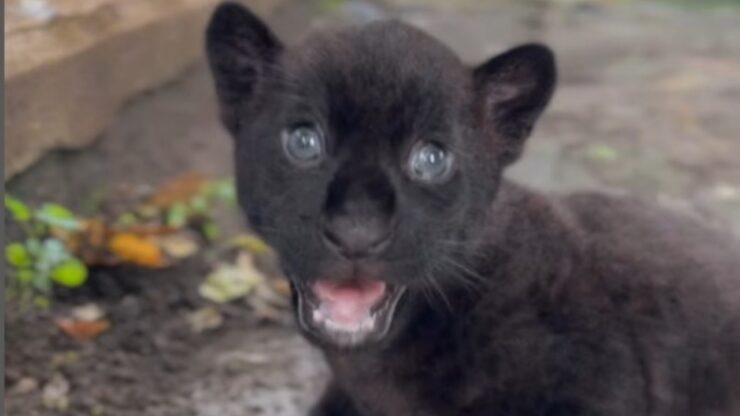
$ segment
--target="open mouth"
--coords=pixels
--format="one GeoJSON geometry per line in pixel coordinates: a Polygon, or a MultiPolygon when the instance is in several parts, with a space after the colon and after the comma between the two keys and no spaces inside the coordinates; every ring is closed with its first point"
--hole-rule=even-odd
{"type": "Polygon", "coordinates": [[[381,280],[354,278],[345,280],[317,280],[309,284],[295,285],[298,292],[298,318],[303,329],[327,342],[343,347],[351,347],[382,340],[390,328],[396,307],[405,290],[403,286],[395,286],[381,280]]]}

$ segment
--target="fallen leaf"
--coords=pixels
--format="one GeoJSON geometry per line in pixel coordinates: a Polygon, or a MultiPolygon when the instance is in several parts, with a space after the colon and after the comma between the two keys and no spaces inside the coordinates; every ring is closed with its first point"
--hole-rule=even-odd
{"type": "Polygon", "coordinates": [[[180,232],[180,233],[162,237],[157,240],[158,244],[164,251],[169,256],[177,259],[189,257],[198,252],[199,248],[198,242],[192,234],[187,232],[180,232]]]}
{"type": "Polygon", "coordinates": [[[19,395],[26,394],[30,393],[38,389],[39,385],[38,381],[36,379],[29,377],[23,377],[10,389],[10,393],[19,395]]]}
{"type": "Polygon", "coordinates": [[[231,351],[216,357],[216,365],[230,372],[241,373],[248,371],[255,366],[258,366],[270,363],[270,355],[258,352],[238,351],[231,351]]]}
{"type": "Polygon", "coordinates": [[[81,231],[74,233],[59,233],[58,230],[52,229],[52,235],[64,241],[69,251],[77,255],[85,264],[90,265],[111,264],[110,253],[107,252],[107,243],[113,232],[102,220],[97,219],[87,219],[81,221],[81,231]]]}
{"type": "Polygon", "coordinates": [[[271,248],[263,241],[255,235],[247,234],[242,234],[232,238],[228,244],[233,247],[237,247],[251,252],[255,254],[262,254],[270,252],[271,248]]]}
{"type": "Polygon", "coordinates": [[[715,198],[722,201],[735,201],[740,200],[740,187],[732,185],[726,183],[722,183],[717,185],[713,188],[712,192],[715,198]]]}
{"type": "Polygon", "coordinates": [[[168,208],[166,215],[166,222],[167,226],[174,228],[179,229],[183,228],[187,223],[188,219],[191,214],[190,210],[187,205],[181,202],[176,202],[168,208]]]}
{"type": "Polygon", "coordinates": [[[193,332],[200,333],[220,327],[223,323],[223,317],[219,310],[212,306],[205,306],[189,314],[187,319],[193,332]]]}
{"type": "Polygon", "coordinates": [[[233,178],[232,178],[210,182],[206,187],[206,193],[214,197],[215,197],[231,206],[236,206],[237,202],[236,187],[233,178]]]}
{"type": "Polygon", "coordinates": [[[258,285],[264,281],[264,277],[261,272],[256,269],[253,258],[249,253],[241,252],[239,255],[235,264],[220,263],[212,273],[208,275],[206,279],[199,287],[199,292],[202,297],[217,303],[225,303],[242,297],[248,294],[258,285]]]}
{"type": "Polygon", "coordinates": [[[103,405],[99,403],[94,403],[91,407],[90,412],[90,416],[101,416],[105,415],[105,409],[103,405]]]}
{"type": "Polygon", "coordinates": [[[125,228],[120,229],[120,232],[126,232],[124,233],[134,234],[141,237],[157,237],[169,235],[176,233],[179,231],[177,228],[156,224],[143,224],[125,228]]]}
{"type": "Polygon", "coordinates": [[[670,92],[683,93],[688,93],[702,88],[707,84],[706,79],[703,74],[697,71],[693,72],[685,71],[664,79],[657,83],[657,88],[663,90],[670,92]]]}
{"type": "Polygon", "coordinates": [[[134,226],[138,224],[139,220],[135,214],[131,212],[125,212],[118,217],[115,222],[116,227],[117,226],[126,228],[134,226]]]}
{"type": "Polygon", "coordinates": [[[60,374],[55,374],[51,379],[44,387],[42,393],[42,401],[45,407],[49,409],[57,410],[62,412],[67,410],[69,406],[69,397],[70,385],[66,378],[60,374]]]}
{"type": "Polygon", "coordinates": [[[208,241],[214,242],[221,234],[221,231],[218,225],[212,221],[204,221],[201,227],[201,231],[208,241]]]}
{"type": "Polygon", "coordinates": [[[165,257],[158,245],[148,238],[142,237],[132,233],[125,232],[114,235],[109,242],[108,246],[111,252],[123,260],[138,265],[151,268],[160,268],[166,265],[165,257]]]}
{"type": "Polygon", "coordinates": [[[104,332],[110,329],[111,325],[110,321],[106,320],[89,321],[75,320],[67,318],[59,318],[54,321],[65,334],[79,341],[89,341],[94,339],[104,332]]]}
{"type": "Polygon", "coordinates": [[[285,297],[290,297],[291,291],[290,284],[287,279],[283,278],[271,280],[271,284],[275,291],[281,295],[285,297]]]}
{"type": "Polygon", "coordinates": [[[149,204],[164,210],[177,203],[188,201],[200,192],[207,181],[205,176],[196,172],[192,172],[180,176],[168,182],[158,189],[150,199],[149,204]]]}
{"type": "Polygon", "coordinates": [[[51,367],[52,369],[57,370],[67,366],[72,365],[77,363],[81,361],[80,353],[75,350],[68,350],[66,351],[54,353],[50,361],[51,367]]]}
{"type": "Polygon", "coordinates": [[[71,310],[71,314],[76,320],[89,322],[94,321],[100,320],[105,317],[105,311],[101,307],[94,303],[89,303],[76,307],[71,310]]]}
{"type": "Polygon", "coordinates": [[[587,149],[587,156],[592,159],[603,162],[611,162],[615,161],[619,158],[619,154],[617,150],[610,146],[603,144],[597,144],[592,146],[587,149]]]}
{"type": "Polygon", "coordinates": [[[248,300],[249,305],[253,310],[255,315],[260,321],[272,323],[276,323],[282,325],[288,325],[292,320],[291,314],[287,310],[273,305],[263,299],[251,295],[248,300]]]}
{"type": "Polygon", "coordinates": [[[271,281],[265,281],[256,288],[248,300],[249,305],[254,309],[255,314],[259,319],[283,324],[289,322],[291,318],[289,312],[290,303],[289,298],[278,292],[271,281]]]}
{"type": "Polygon", "coordinates": [[[99,248],[104,246],[110,232],[110,230],[104,222],[98,219],[91,219],[83,221],[83,230],[86,236],[86,241],[91,247],[99,248]]]}
{"type": "Polygon", "coordinates": [[[281,308],[286,308],[286,309],[290,306],[289,297],[277,291],[274,285],[266,281],[257,287],[254,294],[254,297],[257,297],[265,301],[271,305],[281,308]]]}
{"type": "Polygon", "coordinates": [[[161,212],[160,208],[156,206],[148,204],[144,204],[136,208],[136,213],[142,217],[147,219],[151,219],[159,216],[161,212]]]}

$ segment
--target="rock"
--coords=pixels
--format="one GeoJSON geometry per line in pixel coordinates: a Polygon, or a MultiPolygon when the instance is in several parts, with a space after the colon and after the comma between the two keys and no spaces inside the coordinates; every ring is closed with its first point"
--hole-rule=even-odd
{"type": "Polygon", "coordinates": [[[69,406],[69,398],[70,384],[61,374],[57,373],[52,378],[44,387],[42,393],[42,399],[44,406],[50,409],[60,411],[66,411],[69,406]]]}
{"type": "MultiPolygon", "coordinates": [[[[33,163],[48,150],[59,148],[79,148],[91,143],[111,123],[120,107],[134,96],[172,79],[191,66],[202,56],[204,29],[211,12],[219,0],[6,0],[5,39],[6,152],[4,169],[6,181],[33,163]]],[[[248,2],[257,13],[265,14],[283,0],[257,0],[248,2]]]]}

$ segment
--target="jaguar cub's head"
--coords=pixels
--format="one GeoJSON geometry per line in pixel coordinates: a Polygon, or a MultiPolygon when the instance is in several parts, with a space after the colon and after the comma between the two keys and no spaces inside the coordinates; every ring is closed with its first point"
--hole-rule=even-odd
{"type": "Polygon", "coordinates": [[[465,284],[467,253],[481,235],[484,214],[494,199],[503,168],[516,159],[537,117],[550,99],[556,78],[552,52],[540,45],[524,45],[470,69],[441,43],[405,24],[392,21],[318,34],[291,48],[285,48],[265,24],[242,6],[226,3],[217,9],[207,30],[207,52],[215,82],[223,122],[235,140],[235,159],[239,199],[252,227],[276,249],[293,288],[297,317],[302,330],[315,342],[342,348],[372,346],[391,341],[411,320],[414,303],[444,301],[444,292],[452,285],[465,284]]]}

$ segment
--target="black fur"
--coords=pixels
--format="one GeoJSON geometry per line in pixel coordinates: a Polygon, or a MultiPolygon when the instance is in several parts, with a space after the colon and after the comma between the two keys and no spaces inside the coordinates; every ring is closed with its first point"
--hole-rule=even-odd
{"type": "Polygon", "coordinates": [[[238,5],[223,5],[216,12],[208,30],[207,47],[225,124],[234,137],[239,197],[253,228],[278,250],[285,271],[296,286],[326,275],[350,277],[361,271],[407,287],[388,335],[380,342],[349,349],[337,348],[309,331],[305,334],[324,349],[335,379],[312,413],[317,416],[504,415],[534,416],[627,415],[701,416],[740,415],[740,245],[698,223],[637,201],[590,194],[549,197],[501,179],[504,168],[518,157],[535,121],[550,99],[555,83],[555,62],[548,48],[534,44],[513,49],[471,70],[439,42],[400,22],[384,22],[318,34],[287,50],[260,20],[238,5]],[[369,259],[347,260],[328,248],[321,236],[322,222],[340,207],[392,223],[393,236],[387,248],[369,259]],[[445,183],[430,185],[410,181],[405,166],[411,147],[422,139],[443,144],[455,157],[454,173],[445,183]],[[324,130],[328,157],[313,168],[296,167],[285,158],[280,137],[286,127],[309,121],[324,130]]]}

